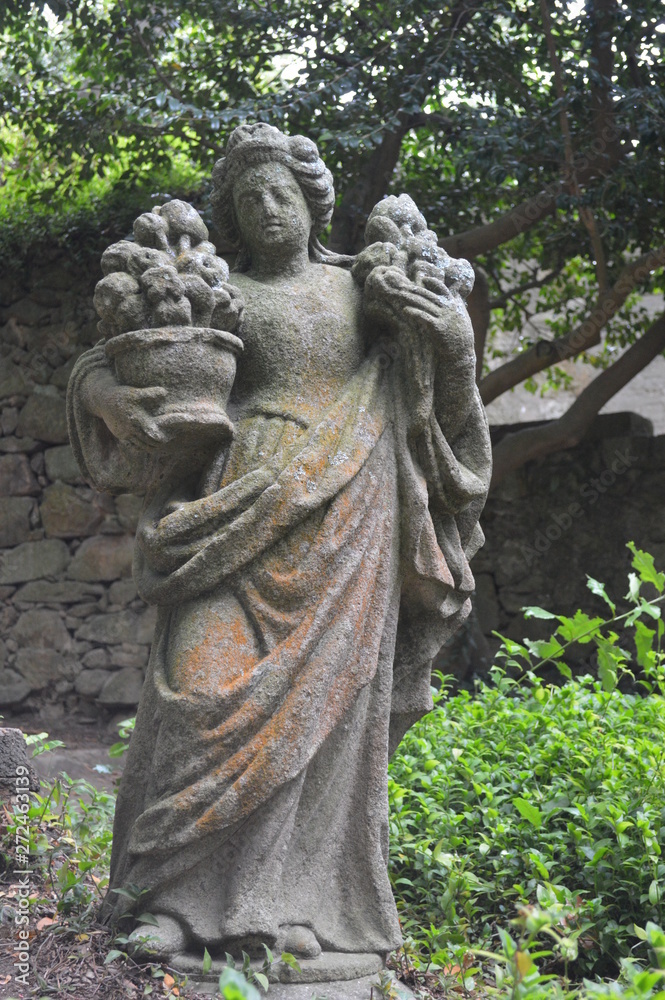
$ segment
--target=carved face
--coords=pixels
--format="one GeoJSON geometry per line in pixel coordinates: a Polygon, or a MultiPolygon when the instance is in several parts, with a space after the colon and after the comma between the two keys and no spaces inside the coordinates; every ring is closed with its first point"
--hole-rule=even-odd
{"type": "Polygon", "coordinates": [[[312,219],[308,205],[298,182],[289,169],[280,163],[275,162],[261,165],[250,169],[240,176],[233,189],[234,204],[237,222],[245,245],[252,256],[257,252],[267,252],[307,246],[312,226],[312,219]]]}

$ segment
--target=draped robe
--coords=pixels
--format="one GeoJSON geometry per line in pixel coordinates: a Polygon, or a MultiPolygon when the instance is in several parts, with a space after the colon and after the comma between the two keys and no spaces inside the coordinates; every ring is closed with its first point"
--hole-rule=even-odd
{"type": "MultiPolygon", "coordinates": [[[[86,410],[81,384],[106,361],[101,344],[81,357],[74,370],[67,399],[74,452],[88,479],[101,489],[147,495],[136,539],[134,574],[142,598],[159,606],[157,628],[118,800],[114,832],[111,889],[131,885],[145,890],[139,909],[178,917],[194,947],[226,950],[258,938],[272,945],[284,923],[310,926],[325,951],[386,953],[401,944],[399,925],[387,874],[388,828],[387,766],[390,753],[409,725],[431,708],[430,671],[432,658],[469,612],[473,581],[468,562],[483,540],[478,523],[489,481],[489,442],[485,414],[476,389],[466,395],[463,413],[447,414],[455,368],[442,368],[416,338],[405,338],[396,360],[379,348],[371,352],[334,404],[308,424],[287,414],[257,412],[239,419],[230,448],[221,448],[196,486],[159,479],[160,459],[114,439],[102,421],[86,410]]],[[[110,892],[104,905],[107,920],[128,910],[127,898],[110,892]]]]}

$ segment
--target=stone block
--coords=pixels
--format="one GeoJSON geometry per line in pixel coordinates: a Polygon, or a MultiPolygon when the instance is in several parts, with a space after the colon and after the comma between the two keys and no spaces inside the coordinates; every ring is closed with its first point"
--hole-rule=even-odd
{"type": "Polygon", "coordinates": [[[95,697],[100,694],[106,683],[112,678],[113,674],[108,671],[100,669],[84,669],[77,677],[75,681],[75,689],[77,693],[85,697],[95,697]]]}
{"type": "Polygon", "coordinates": [[[499,628],[499,608],[496,590],[492,576],[488,574],[480,574],[475,577],[476,588],[473,601],[476,611],[479,624],[483,633],[488,635],[499,628]]]}
{"type": "Polygon", "coordinates": [[[16,594],[16,601],[27,603],[40,603],[75,604],[99,597],[103,590],[101,585],[79,583],[69,580],[58,581],[53,583],[42,580],[35,580],[24,585],[16,594]]]}
{"type": "Polygon", "coordinates": [[[95,648],[84,654],[82,661],[83,666],[92,669],[97,669],[101,670],[109,666],[110,660],[110,656],[108,650],[104,648],[95,648]]]}
{"type": "Polygon", "coordinates": [[[14,546],[29,540],[31,532],[30,523],[30,515],[33,505],[33,500],[28,497],[1,497],[0,502],[0,547],[7,547],[14,546]]]}
{"type": "Polygon", "coordinates": [[[133,494],[124,494],[117,497],[115,501],[120,524],[129,532],[135,534],[138,524],[140,514],[143,504],[143,498],[137,496],[133,494]]]}
{"type": "Polygon", "coordinates": [[[132,668],[126,668],[110,676],[99,694],[99,702],[103,704],[133,706],[138,704],[143,683],[143,675],[140,670],[132,668]]]}
{"type": "Polygon", "coordinates": [[[94,534],[104,518],[104,512],[95,504],[80,497],[72,486],[61,482],[57,482],[45,490],[40,508],[41,520],[47,536],[59,538],[74,538],[94,534]]]}
{"type": "Polygon", "coordinates": [[[150,647],[146,645],[144,646],[137,646],[130,649],[120,648],[116,646],[111,647],[110,653],[112,666],[116,668],[134,667],[139,668],[145,667],[148,663],[150,651],[150,647]]]}
{"type": "Polygon", "coordinates": [[[127,579],[119,580],[112,584],[109,590],[109,599],[111,604],[124,606],[137,598],[137,589],[133,579],[127,579]]]}
{"type": "Polygon", "coordinates": [[[140,615],[130,610],[109,614],[104,614],[93,616],[86,620],[76,634],[76,638],[102,644],[117,645],[124,643],[134,643],[140,645],[146,645],[152,642],[156,618],[156,608],[149,608],[140,615]]]}
{"type": "Polygon", "coordinates": [[[17,454],[6,454],[0,456],[0,496],[31,496],[39,493],[40,489],[35,476],[30,466],[30,462],[25,454],[19,453],[17,454]]]}
{"type": "Polygon", "coordinates": [[[71,663],[67,662],[60,653],[53,649],[25,648],[18,651],[16,657],[15,666],[32,691],[38,691],[50,686],[64,679],[70,679],[73,672],[71,663]]]}
{"type": "Polygon", "coordinates": [[[65,401],[64,397],[55,387],[45,386],[36,386],[21,412],[18,425],[19,431],[25,436],[34,438],[48,443],[59,444],[68,442],[65,401]]]}
{"type": "Polygon", "coordinates": [[[26,680],[13,670],[4,669],[0,671],[0,707],[7,707],[19,704],[30,694],[30,688],[26,680]]]}
{"type": "Polygon", "coordinates": [[[21,615],[11,631],[11,637],[17,642],[19,647],[27,647],[45,649],[63,650],[70,647],[70,636],[60,616],[59,612],[45,609],[33,609],[25,612],[21,615]]]}
{"type": "Polygon", "coordinates": [[[5,322],[12,316],[19,324],[32,327],[40,324],[47,320],[51,311],[49,307],[41,305],[35,301],[32,297],[25,297],[13,303],[9,308],[5,310],[5,322]]]}
{"type": "Polygon", "coordinates": [[[101,535],[84,541],[77,551],[69,568],[68,575],[73,579],[85,581],[109,581],[124,577],[131,577],[133,553],[133,539],[127,535],[117,535],[105,536],[101,535]]]}
{"type": "Polygon", "coordinates": [[[31,762],[29,749],[26,743],[23,732],[19,729],[0,728],[0,790],[11,795],[19,791],[23,792],[28,788],[35,790],[39,789],[39,783],[31,762]],[[28,785],[25,784],[24,778],[28,778],[28,785]],[[17,783],[17,776],[22,780],[17,783]]]}
{"type": "Polygon", "coordinates": [[[83,480],[70,445],[63,445],[45,450],[44,454],[46,475],[53,482],[59,480],[66,483],[81,483],[83,480]]]}
{"type": "Polygon", "coordinates": [[[38,443],[33,438],[27,437],[23,437],[9,436],[0,438],[0,453],[28,453],[32,452],[38,447],[38,443]]]}
{"type": "Polygon", "coordinates": [[[27,382],[21,369],[16,365],[10,361],[4,359],[0,370],[0,399],[22,394],[26,392],[27,388],[27,382]]]}

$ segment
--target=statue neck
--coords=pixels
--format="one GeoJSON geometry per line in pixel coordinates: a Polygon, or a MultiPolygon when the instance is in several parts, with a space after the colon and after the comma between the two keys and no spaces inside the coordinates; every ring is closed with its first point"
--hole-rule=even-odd
{"type": "Polygon", "coordinates": [[[282,246],[269,253],[253,252],[250,266],[247,272],[248,276],[258,279],[281,278],[293,277],[305,272],[310,264],[308,246],[292,248],[282,246]]]}

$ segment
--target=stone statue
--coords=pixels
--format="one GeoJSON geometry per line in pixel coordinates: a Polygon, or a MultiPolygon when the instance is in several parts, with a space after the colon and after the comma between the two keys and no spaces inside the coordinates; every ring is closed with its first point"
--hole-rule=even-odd
{"type": "Polygon", "coordinates": [[[146,497],[136,540],[134,572],[141,596],[160,608],[155,638],[117,806],[111,880],[103,915],[111,921],[127,913],[128,899],[112,890],[132,885],[144,891],[136,907],[154,915],[157,951],[178,967],[198,971],[203,953],[261,956],[263,945],[295,954],[302,972],[282,969],[282,981],[349,981],[376,972],[402,939],[386,868],[388,844],[387,767],[389,756],[409,726],[431,708],[430,660],[469,612],[473,581],[468,561],[483,541],[478,521],[489,483],[490,451],[486,417],[475,386],[473,336],[464,300],[474,281],[470,264],[448,258],[409,197],[387,198],[374,208],[367,225],[367,248],[354,258],[329,253],[316,239],[333,215],[334,185],[313,141],[261,124],[237,127],[213,173],[213,218],[220,233],[240,247],[234,272],[218,257],[195,210],[175,201],[137,219],[134,238],[106,250],[96,300],[104,340],[80,358],[71,376],[68,399],[71,438],[81,469],[98,490],[140,493],[146,497]]]}

